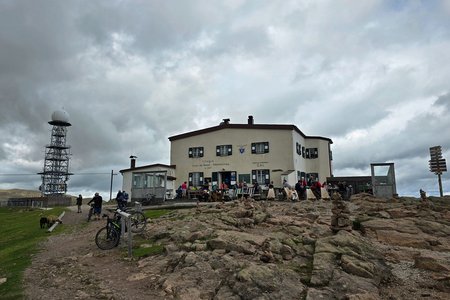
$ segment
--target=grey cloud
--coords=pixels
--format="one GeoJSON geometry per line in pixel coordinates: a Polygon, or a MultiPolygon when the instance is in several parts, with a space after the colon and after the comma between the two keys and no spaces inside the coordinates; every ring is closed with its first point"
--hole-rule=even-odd
{"type": "Polygon", "coordinates": [[[447,94],[439,96],[434,105],[443,106],[448,111],[450,111],[450,93],[447,93],[447,94]]]}
{"type": "MultiPolygon", "coordinates": [[[[69,113],[72,126],[68,132],[68,142],[72,147],[71,168],[75,174],[68,183],[73,193],[101,191],[105,194],[109,188],[109,175],[81,175],[81,173],[106,173],[128,167],[130,154],[138,155],[138,164],[169,163],[169,136],[219,124],[222,118],[229,118],[236,123],[245,123],[249,114],[259,123],[295,124],[307,135],[327,136],[337,141],[353,130],[371,128],[383,119],[394,103],[404,103],[441,94],[432,107],[449,110],[448,71],[443,63],[448,56],[449,20],[434,4],[402,2],[400,6],[392,8],[390,2],[365,2],[348,4],[345,8],[335,3],[267,3],[243,2],[237,6],[227,1],[154,1],[135,3],[124,1],[44,1],[5,1],[0,4],[0,42],[2,46],[0,53],[0,161],[3,170],[31,173],[41,171],[45,144],[49,143],[51,125],[47,124],[53,111],[63,107],[69,113]],[[4,143],[20,143],[19,135],[32,151],[20,158],[23,163],[19,166],[13,164],[4,143]],[[211,44],[195,45],[205,36],[211,39],[211,44]],[[286,50],[276,44],[278,37],[286,44],[286,50]],[[239,64],[249,61],[249,69],[241,70],[239,64]],[[278,35],[269,36],[269,26],[278,35]]],[[[448,118],[430,114],[417,115],[396,137],[387,131],[379,144],[333,145],[336,171],[355,169],[366,170],[372,161],[396,161],[401,191],[414,192],[424,176],[420,173],[429,145],[440,144],[448,150],[448,118]]],[[[3,182],[34,186],[39,183],[39,178],[9,178],[3,182]]],[[[118,174],[115,178],[115,191],[122,179],[118,174]]],[[[433,179],[425,180],[431,186],[433,179]]]]}

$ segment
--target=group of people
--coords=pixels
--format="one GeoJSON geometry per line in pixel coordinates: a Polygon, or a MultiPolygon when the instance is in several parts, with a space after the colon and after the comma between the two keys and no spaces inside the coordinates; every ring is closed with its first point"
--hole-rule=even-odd
{"type": "MultiPolygon", "coordinates": [[[[307,190],[309,189],[317,200],[322,199],[322,188],[328,188],[326,183],[321,184],[319,180],[313,176],[309,176],[307,181],[304,176],[292,187],[285,178],[283,181],[283,186],[281,190],[284,199],[295,201],[307,199],[307,190]]],[[[204,194],[196,193],[196,197],[203,201],[213,201],[216,199],[226,198],[227,192],[230,188],[226,182],[221,182],[218,186],[206,184],[194,190],[200,191],[204,191],[204,194]]],[[[231,189],[237,189],[249,187],[253,188],[255,194],[261,194],[261,186],[256,181],[250,186],[244,181],[235,184],[231,189]]],[[[176,191],[176,198],[182,198],[187,197],[187,193],[190,188],[188,186],[186,182],[183,182],[176,191]]],[[[268,186],[266,200],[275,200],[277,194],[272,181],[268,186]]]]}
{"type": "MultiPolygon", "coordinates": [[[[310,189],[317,200],[321,199],[322,195],[321,196],[321,191],[322,187],[326,187],[326,183],[321,184],[319,180],[314,178],[315,177],[309,176],[308,181],[303,177],[300,178],[293,188],[290,184],[289,184],[285,178],[283,181],[283,190],[282,188],[283,198],[291,201],[306,200],[307,198],[307,190],[310,189]]],[[[272,185],[272,192],[270,185],[267,199],[275,199],[275,193],[272,185]]]]}
{"type": "Polygon", "coordinates": [[[129,197],[128,193],[124,190],[124,191],[119,190],[117,194],[116,195],[116,199],[118,207],[120,210],[124,210],[126,208],[129,197]]]}
{"type": "Polygon", "coordinates": [[[260,194],[260,188],[259,184],[255,181],[252,185],[249,186],[246,181],[242,181],[230,187],[231,186],[224,181],[218,185],[210,184],[209,182],[205,182],[202,186],[198,187],[189,187],[185,181],[180,185],[176,191],[176,199],[186,198],[188,195],[188,190],[198,191],[202,191],[204,193],[196,193],[195,196],[201,201],[215,201],[215,199],[226,199],[230,189],[238,190],[237,189],[253,188],[253,194],[260,194]]]}
{"type": "MultiPolygon", "coordinates": [[[[93,213],[96,219],[100,219],[100,214],[101,216],[103,198],[100,196],[98,192],[96,192],[93,197],[93,198],[86,204],[91,205],[92,202],[93,209],[93,213]]],[[[76,198],[77,212],[78,213],[82,213],[82,210],[81,210],[83,198],[81,194],[78,194],[80,195],[76,198]]]]}
{"type": "MultiPolygon", "coordinates": [[[[93,210],[93,214],[95,219],[99,220],[101,215],[102,209],[103,200],[102,196],[100,196],[98,192],[96,192],[93,197],[87,204],[90,205],[92,204],[93,210]]],[[[118,208],[123,210],[127,205],[127,203],[129,196],[127,192],[125,191],[121,191],[119,190],[116,196],[116,200],[117,202],[118,208]]],[[[82,213],[81,207],[82,207],[83,198],[81,194],[76,198],[77,212],[78,213],[82,213]]]]}

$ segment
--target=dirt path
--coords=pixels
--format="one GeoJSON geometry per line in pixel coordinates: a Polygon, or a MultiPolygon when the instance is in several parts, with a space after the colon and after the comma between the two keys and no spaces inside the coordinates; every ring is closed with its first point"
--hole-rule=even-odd
{"type": "Polygon", "coordinates": [[[76,207],[72,207],[64,216],[62,226],[70,227],[69,232],[58,235],[50,235],[47,241],[41,245],[41,251],[32,258],[32,266],[26,270],[24,275],[26,299],[128,299],[157,298],[161,299],[160,295],[151,294],[145,286],[139,286],[138,281],[132,279],[136,277],[136,262],[129,260],[126,255],[126,243],[121,243],[118,248],[107,251],[100,250],[96,245],[94,240],[96,232],[105,225],[105,221],[92,221],[86,224],[87,206],[84,206],[82,214],[76,213],[76,207]]]}

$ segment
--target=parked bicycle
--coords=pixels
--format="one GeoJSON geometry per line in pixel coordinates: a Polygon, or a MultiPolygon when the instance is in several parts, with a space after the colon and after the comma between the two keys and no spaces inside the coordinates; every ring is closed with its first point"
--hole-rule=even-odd
{"type": "MultiPolygon", "coordinates": [[[[131,232],[135,233],[139,233],[143,231],[145,228],[147,223],[147,219],[145,215],[140,211],[130,208],[126,207],[121,210],[123,211],[130,214],[131,232]]],[[[121,216],[119,215],[117,211],[115,212],[115,216],[119,221],[121,216]]]]}
{"type": "Polygon", "coordinates": [[[151,193],[149,193],[145,195],[145,197],[142,202],[143,205],[148,205],[155,204],[156,202],[156,195],[151,193]]]}
{"type": "Polygon", "coordinates": [[[119,245],[121,233],[121,225],[120,218],[119,220],[115,214],[115,218],[110,218],[108,214],[103,214],[103,218],[107,217],[107,222],[106,226],[100,229],[97,233],[95,237],[95,242],[98,247],[103,250],[109,250],[119,245]]]}

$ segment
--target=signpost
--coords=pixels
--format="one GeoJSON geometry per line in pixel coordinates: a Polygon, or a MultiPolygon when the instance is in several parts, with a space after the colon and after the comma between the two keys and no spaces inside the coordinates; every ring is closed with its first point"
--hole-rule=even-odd
{"type": "Polygon", "coordinates": [[[430,147],[430,154],[429,167],[431,172],[436,174],[438,177],[440,196],[443,197],[442,183],[441,178],[442,172],[447,172],[446,161],[442,156],[442,153],[441,146],[433,146],[435,147],[430,147]]]}

